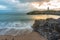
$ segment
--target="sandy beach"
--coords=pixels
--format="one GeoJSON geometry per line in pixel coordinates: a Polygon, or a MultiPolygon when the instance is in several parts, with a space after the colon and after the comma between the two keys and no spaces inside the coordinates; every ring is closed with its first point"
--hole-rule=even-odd
{"type": "Polygon", "coordinates": [[[45,40],[45,38],[44,38],[36,32],[30,32],[32,33],[22,35],[18,36],[20,35],[16,36],[6,36],[8,35],[4,36],[0,36],[0,40],[45,40]]]}

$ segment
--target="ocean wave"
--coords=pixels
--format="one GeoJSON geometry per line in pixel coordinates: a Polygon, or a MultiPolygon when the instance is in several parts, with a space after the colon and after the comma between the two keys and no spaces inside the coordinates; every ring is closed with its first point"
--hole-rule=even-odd
{"type": "Polygon", "coordinates": [[[31,30],[33,30],[31,26],[33,25],[34,21],[17,21],[13,22],[0,22],[0,35],[20,35],[26,32],[27,33],[28,32],[29,33],[33,31],[31,30]]]}

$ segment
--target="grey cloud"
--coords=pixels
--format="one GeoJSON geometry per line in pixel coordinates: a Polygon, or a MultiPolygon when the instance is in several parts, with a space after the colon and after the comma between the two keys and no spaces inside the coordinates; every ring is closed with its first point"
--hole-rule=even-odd
{"type": "Polygon", "coordinates": [[[6,3],[10,5],[9,6],[7,5],[11,10],[21,12],[27,12],[31,10],[30,5],[30,3],[22,3],[18,0],[14,0],[14,2],[11,0],[6,0],[6,3]],[[30,9],[29,10],[29,8],[30,8],[30,9]]]}
{"type": "Polygon", "coordinates": [[[23,12],[27,12],[35,9],[31,4],[30,2],[37,2],[46,1],[48,0],[13,0],[15,1],[9,0],[0,0],[0,5],[4,5],[7,6],[9,11],[13,11],[23,12]],[[21,2],[22,2],[22,3],[21,4],[21,2]],[[9,9],[10,9],[11,10],[9,10],[9,9]]]}

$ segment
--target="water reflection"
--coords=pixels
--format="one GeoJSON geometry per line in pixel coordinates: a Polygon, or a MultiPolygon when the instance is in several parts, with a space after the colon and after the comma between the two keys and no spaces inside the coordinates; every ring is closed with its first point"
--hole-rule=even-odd
{"type": "Polygon", "coordinates": [[[52,18],[56,19],[60,18],[60,16],[56,15],[35,15],[31,18],[35,20],[43,19],[52,18]]]}

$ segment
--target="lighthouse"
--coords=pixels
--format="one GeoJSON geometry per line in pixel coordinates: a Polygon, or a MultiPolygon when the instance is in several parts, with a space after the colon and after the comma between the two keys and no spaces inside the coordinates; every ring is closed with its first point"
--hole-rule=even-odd
{"type": "Polygon", "coordinates": [[[49,7],[47,9],[49,12],[49,7]]]}

